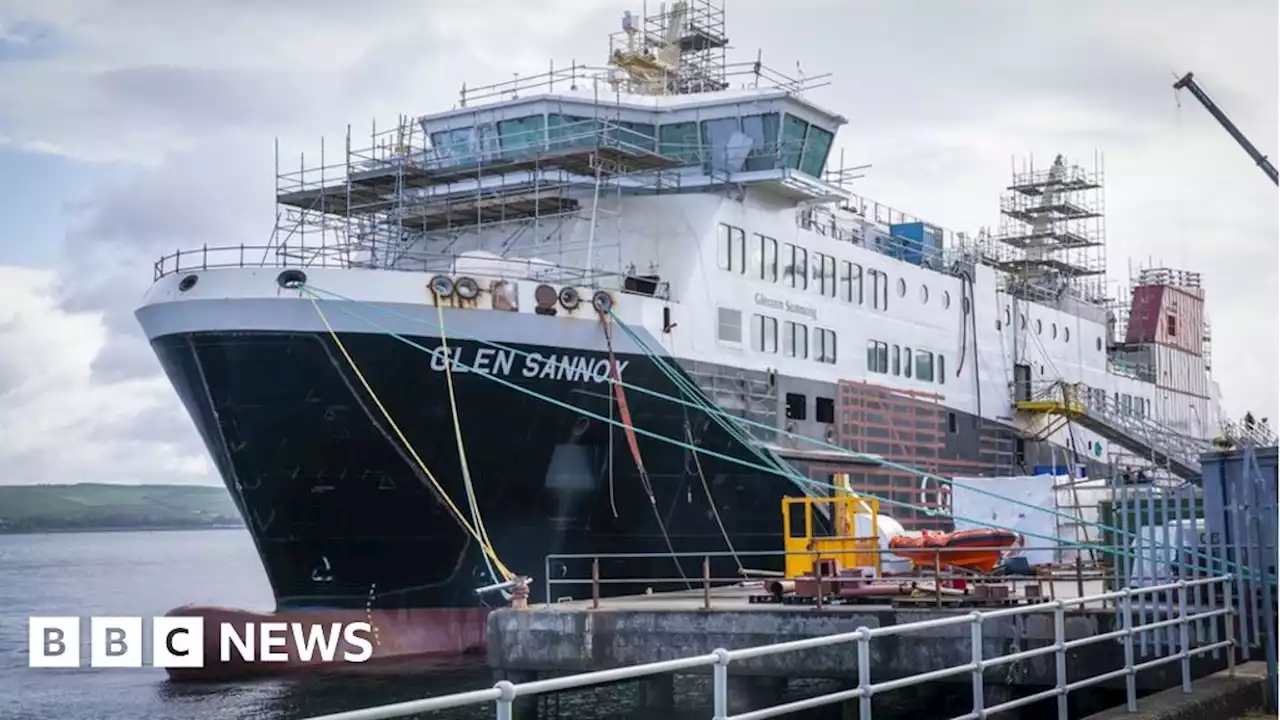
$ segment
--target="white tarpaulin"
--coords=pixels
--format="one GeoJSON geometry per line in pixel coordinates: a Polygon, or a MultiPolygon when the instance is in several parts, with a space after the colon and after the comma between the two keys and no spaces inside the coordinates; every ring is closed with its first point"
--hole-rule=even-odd
{"type": "MultiPolygon", "coordinates": [[[[980,529],[996,526],[1024,533],[1026,547],[1041,548],[1058,545],[1047,538],[1058,538],[1054,488],[1057,478],[1048,474],[1033,476],[955,478],[951,490],[952,512],[957,530],[980,529]]],[[[1032,565],[1056,561],[1054,549],[1037,549],[1022,553],[1032,565]]]]}

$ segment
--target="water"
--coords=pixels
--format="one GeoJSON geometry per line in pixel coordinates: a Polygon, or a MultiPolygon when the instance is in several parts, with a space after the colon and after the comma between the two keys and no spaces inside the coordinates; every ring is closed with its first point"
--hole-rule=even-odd
{"type": "MultiPolygon", "coordinates": [[[[26,619],[33,615],[118,615],[152,617],[189,602],[269,611],[273,606],[270,589],[248,535],[242,530],[206,530],[198,531],[0,535],[0,718],[15,720],[82,720],[129,717],[133,720],[297,720],[317,714],[483,687],[491,682],[487,669],[473,665],[436,669],[429,673],[404,670],[371,677],[323,677],[209,685],[174,684],[161,669],[28,669],[26,619]]],[[[483,709],[475,713],[459,713],[448,718],[486,717],[483,709]]],[[[87,663],[87,647],[82,648],[82,662],[87,663]]]]}
{"type": "MultiPolygon", "coordinates": [[[[273,606],[270,590],[250,539],[244,530],[206,530],[198,531],[0,535],[0,718],[7,720],[99,720],[104,717],[143,720],[301,720],[315,715],[486,687],[492,682],[488,669],[475,663],[432,668],[400,667],[369,676],[325,675],[221,684],[175,684],[159,669],[32,669],[27,667],[27,617],[35,615],[91,615],[156,616],[183,604],[218,605],[255,610],[270,610],[273,606]]],[[[677,711],[657,715],[638,710],[638,689],[632,684],[576,692],[554,700],[544,716],[550,720],[584,720],[627,717],[637,720],[678,720],[709,717],[707,680],[681,677],[676,686],[677,711]]],[[[939,698],[936,712],[897,712],[892,697],[875,716],[877,720],[933,720],[962,714],[970,708],[966,686],[939,698]]],[[[432,720],[476,720],[493,717],[491,705],[432,715],[432,720]]],[[[833,686],[796,684],[791,698],[833,691],[833,686]]],[[[836,707],[813,712],[812,717],[840,717],[836,707]]],[[[1049,717],[1047,709],[1031,707],[1025,718],[1049,717]]],[[[82,646],[82,659],[87,665],[88,649],[82,646]]],[[[901,695],[919,694],[914,688],[901,695]]]]}

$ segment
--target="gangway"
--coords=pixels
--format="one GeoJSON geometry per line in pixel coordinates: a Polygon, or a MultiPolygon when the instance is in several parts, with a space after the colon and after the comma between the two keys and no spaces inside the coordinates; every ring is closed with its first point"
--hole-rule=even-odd
{"type": "Polygon", "coordinates": [[[1056,382],[1041,396],[1028,400],[1016,401],[1015,406],[1018,411],[1055,415],[1068,419],[1141,457],[1148,458],[1184,480],[1193,480],[1201,475],[1201,455],[1212,450],[1211,442],[1189,437],[1155,421],[1148,416],[1125,410],[1106,393],[1092,393],[1085,384],[1056,382]]]}

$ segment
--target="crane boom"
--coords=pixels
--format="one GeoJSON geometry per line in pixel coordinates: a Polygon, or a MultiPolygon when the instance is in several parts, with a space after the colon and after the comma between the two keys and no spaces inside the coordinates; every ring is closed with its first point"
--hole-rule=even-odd
{"type": "Polygon", "coordinates": [[[1275,184],[1280,185],[1276,167],[1263,155],[1256,148],[1236,127],[1198,85],[1193,78],[1193,73],[1189,72],[1172,85],[1175,90],[1187,89],[1242,147],[1275,184]]]}

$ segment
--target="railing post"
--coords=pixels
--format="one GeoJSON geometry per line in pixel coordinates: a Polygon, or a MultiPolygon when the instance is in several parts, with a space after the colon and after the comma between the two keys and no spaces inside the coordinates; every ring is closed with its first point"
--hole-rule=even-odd
{"type": "Polygon", "coordinates": [[[973,713],[982,718],[985,701],[985,694],[983,680],[983,615],[979,612],[975,611],[970,613],[971,661],[974,667],[971,680],[972,687],[973,713]]]}
{"type": "Polygon", "coordinates": [[[1056,678],[1056,688],[1059,693],[1056,698],[1059,720],[1068,720],[1067,661],[1066,649],[1065,614],[1066,603],[1062,600],[1056,600],[1054,610],[1055,664],[1056,678]]]}
{"type": "Polygon", "coordinates": [[[592,609],[598,609],[600,602],[600,574],[599,561],[598,557],[593,557],[591,569],[592,577],[591,589],[592,591],[592,609]]]}
{"type": "Polygon", "coordinates": [[[723,720],[728,717],[728,666],[731,659],[727,650],[723,648],[717,648],[711,653],[717,657],[713,668],[713,720],[723,720]]]}
{"type": "Polygon", "coordinates": [[[1186,598],[1187,589],[1185,580],[1178,580],[1178,590],[1179,634],[1182,682],[1182,691],[1186,694],[1192,693],[1191,656],[1189,652],[1190,635],[1187,617],[1188,618],[1186,598]]]}
{"type": "Polygon", "coordinates": [[[1228,642],[1227,649],[1227,656],[1228,672],[1230,677],[1235,677],[1235,660],[1236,656],[1235,627],[1236,622],[1232,588],[1233,579],[1232,574],[1227,574],[1223,583],[1223,596],[1224,606],[1227,611],[1224,616],[1226,641],[1228,642]]]}
{"type": "Polygon", "coordinates": [[[1133,627],[1133,610],[1132,606],[1133,592],[1132,588],[1126,588],[1123,603],[1124,652],[1126,693],[1126,704],[1128,712],[1137,712],[1136,675],[1134,656],[1133,627]]]}
{"type": "Polygon", "coordinates": [[[855,631],[858,635],[856,643],[858,681],[862,694],[859,698],[859,714],[860,720],[872,720],[871,674],[870,667],[870,650],[869,645],[871,637],[869,628],[860,627],[855,631]]]}
{"type": "Polygon", "coordinates": [[[497,720],[512,720],[512,711],[513,703],[516,694],[514,685],[510,682],[506,680],[496,682],[494,687],[501,693],[500,697],[495,701],[495,714],[497,720]]]}

